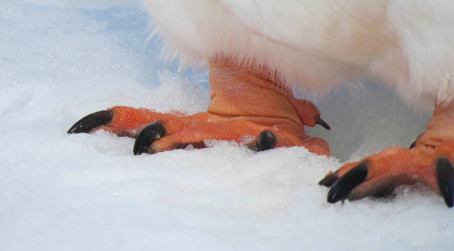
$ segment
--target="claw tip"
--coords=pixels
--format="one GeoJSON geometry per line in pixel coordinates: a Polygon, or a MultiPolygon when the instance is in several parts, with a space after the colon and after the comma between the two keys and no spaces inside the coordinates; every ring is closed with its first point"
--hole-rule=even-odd
{"type": "Polygon", "coordinates": [[[321,180],[320,180],[318,184],[321,185],[328,187],[331,187],[338,178],[338,172],[334,172],[327,175],[321,180]]]}
{"type": "Polygon", "coordinates": [[[450,208],[454,206],[454,182],[453,167],[450,161],[450,160],[445,157],[440,157],[436,162],[436,167],[437,181],[439,186],[440,192],[442,195],[446,204],[450,208]]]}
{"type": "Polygon", "coordinates": [[[331,128],[324,120],[319,117],[316,119],[316,124],[318,124],[325,128],[325,129],[330,130],[331,128]]]}
{"type": "Polygon", "coordinates": [[[365,180],[368,174],[368,167],[366,163],[362,162],[353,168],[344,175],[337,181],[333,185],[328,193],[327,200],[330,203],[335,203],[340,200],[346,198],[351,191],[365,180]]]}
{"type": "Polygon", "coordinates": [[[259,135],[256,142],[255,147],[256,151],[263,151],[271,149],[276,145],[277,141],[276,137],[275,136],[272,132],[268,131],[262,131],[259,135]]]}
{"type": "Polygon", "coordinates": [[[138,135],[134,144],[133,151],[134,155],[140,155],[148,150],[149,147],[152,142],[166,134],[166,131],[164,127],[160,121],[156,121],[156,122],[150,124],[143,129],[138,135]]]}
{"type": "Polygon", "coordinates": [[[103,110],[88,115],[84,117],[75,123],[67,132],[68,134],[83,133],[87,133],[89,132],[95,128],[103,125],[107,125],[112,120],[113,116],[113,111],[109,110],[103,110]]]}

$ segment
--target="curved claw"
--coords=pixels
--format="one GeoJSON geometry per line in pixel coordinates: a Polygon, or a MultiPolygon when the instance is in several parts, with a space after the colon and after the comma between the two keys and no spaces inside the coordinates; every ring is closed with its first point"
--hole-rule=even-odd
{"type": "Polygon", "coordinates": [[[331,173],[327,175],[321,180],[320,180],[318,184],[321,185],[328,187],[330,187],[339,179],[339,175],[337,170],[336,172],[332,173],[331,173]]]}
{"type": "Polygon", "coordinates": [[[324,120],[319,117],[316,119],[316,124],[318,124],[325,128],[325,129],[330,130],[331,128],[324,120]]]}
{"type": "Polygon", "coordinates": [[[340,200],[345,198],[354,188],[363,182],[366,178],[368,174],[368,167],[366,163],[362,162],[353,168],[344,175],[337,181],[333,185],[328,193],[327,201],[331,203],[335,203],[340,200]]]}
{"type": "Polygon", "coordinates": [[[133,150],[134,154],[135,155],[139,155],[148,150],[148,148],[153,141],[160,138],[161,137],[166,134],[166,131],[164,127],[160,121],[156,121],[156,122],[150,124],[143,129],[139,134],[136,139],[133,150]]]}
{"type": "Polygon", "coordinates": [[[451,163],[448,159],[444,157],[440,157],[436,162],[436,168],[437,180],[440,191],[443,197],[445,202],[448,207],[453,207],[454,203],[454,184],[453,167],[451,163]]]}
{"type": "Polygon", "coordinates": [[[409,149],[412,149],[416,147],[416,140],[415,140],[410,144],[409,149]]]}
{"type": "Polygon", "coordinates": [[[103,110],[88,115],[84,117],[74,124],[67,132],[68,134],[81,133],[88,133],[95,128],[110,123],[113,117],[113,111],[109,110],[103,110]]]}
{"type": "Polygon", "coordinates": [[[276,136],[275,138],[274,134],[269,131],[262,131],[259,135],[255,144],[252,148],[254,150],[259,151],[263,151],[271,149],[276,145],[277,141],[276,136]]]}

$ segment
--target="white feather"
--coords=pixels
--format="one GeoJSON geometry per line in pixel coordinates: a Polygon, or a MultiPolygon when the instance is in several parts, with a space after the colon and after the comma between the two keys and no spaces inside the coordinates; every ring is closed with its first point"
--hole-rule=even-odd
{"type": "Polygon", "coordinates": [[[433,103],[434,101],[449,102],[454,98],[454,1],[430,0],[411,1],[407,0],[352,0],[348,1],[328,0],[191,0],[143,0],[155,23],[159,34],[163,36],[169,48],[180,55],[183,63],[203,65],[211,58],[217,55],[226,55],[242,60],[254,60],[279,72],[289,85],[300,87],[319,92],[343,83],[350,82],[359,77],[376,78],[394,87],[405,100],[412,104],[433,103]]]}

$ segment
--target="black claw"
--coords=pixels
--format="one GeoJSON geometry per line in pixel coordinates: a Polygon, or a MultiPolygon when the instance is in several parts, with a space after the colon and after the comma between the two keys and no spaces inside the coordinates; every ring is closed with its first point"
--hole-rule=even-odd
{"type": "Polygon", "coordinates": [[[416,141],[417,140],[413,141],[409,147],[409,149],[411,149],[415,147],[416,145],[416,141]]]}
{"type": "Polygon", "coordinates": [[[139,155],[147,151],[148,148],[153,141],[160,138],[161,137],[166,134],[166,131],[164,127],[160,121],[156,121],[156,122],[150,124],[143,129],[139,134],[136,139],[133,150],[134,154],[135,155],[139,155]]]}
{"type": "Polygon", "coordinates": [[[113,117],[113,111],[109,110],[103,110],[88,115],[84,117],[74,124],[67,132],[68,134],[81,133],[87,133],[91,131],[93,129],[100,126],[108,124],[112,119],[113,117]]]}
{"type": "Polygon", "coordinates": [[[262,131],[259,135],[255,144],[254,149],[254,150],[259,151],[263,151],[271,149],[276,145],[277,141],[276,136],[275,138],[274,134],[269,131],[262,131]]]}
{"type": "Polygon", "coordinates": [[[448,159],[444,157],[441,157],[437,160],[436,165],[436,169],[437,179],[440,190],[441,193],[444,199],[447,206],[449,207],[453,207],[454,203],[454,184],[453,167],[451,163],[448,159]]]}
{"type": "Polygon", "coordinates": [[[330,130],[331,128],[324,120],[319,117],[316,119],[316,124],[318,124],[325,128],[325,129],[330,130]]]}
{"type": "Polygon", "coordinates": [[[353,168],[344,175],[337,181],[334,184],[328,193],[327,201],[331,203],[335,203],[340,200],[346,198],[349,193],[357,186],[363,182],[366,178],[368,174],[368,167],[366,163],[362,162],[353,168]]]}
{"type": "Polygon", "coordinates": [[[334,183],[334,182],[338,180],[339,176],[337,171],[335,172],[327,175],[321,180],[320,180],[318,184],[321,185],[323,185],[327,187],[331,187],[334,183]]]}

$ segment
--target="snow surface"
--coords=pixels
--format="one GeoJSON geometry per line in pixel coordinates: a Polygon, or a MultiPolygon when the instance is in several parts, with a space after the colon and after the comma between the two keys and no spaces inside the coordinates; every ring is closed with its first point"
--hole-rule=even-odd
{"type": "Polygon", "coordinates": [[[358,83],[316,100],[325,120],[331,124],[333,130],[312,129],[310,134],[328,138],[334,158],[316,157],[302,148],[278,149],[257,154],[228,142],[221,142],[211,148],[199,150],[178,150],[152,155],[132,156],[133,140],[99,132],[94,134],[66,135],[67,129],[82,116],[115,105],[150,107],[160,111],[177,109],[193,113],[205,110],[209,102],[206,70],[179,70],[177,63],[167,63],[159,56],[161,42],[153,38],[147,42],[149,20],[138,1],[118,0],[114,1],[0,0],[0,139],[2,143],[0,154],[0,250],[319,250],[450,250],[454,245],[454,210],[446,207],[442,199],[423,186],[404,187],[397,190],[397,196],[391,199],[368,199],[331,205],[326,202],[327,189],[316,184],[328,171],[335,169],[348,159],[354,160],[391,145],[408,145],[424,128],[429,116],[410,112],[393,91],[371,83],[358,83]]]}

